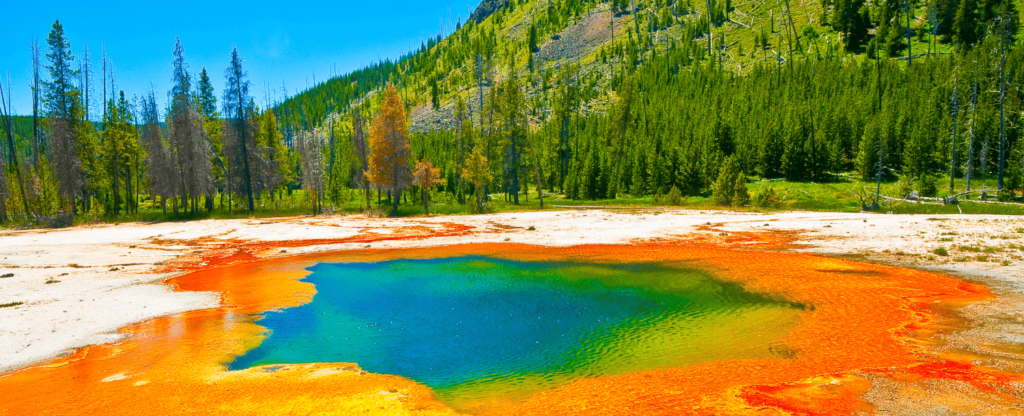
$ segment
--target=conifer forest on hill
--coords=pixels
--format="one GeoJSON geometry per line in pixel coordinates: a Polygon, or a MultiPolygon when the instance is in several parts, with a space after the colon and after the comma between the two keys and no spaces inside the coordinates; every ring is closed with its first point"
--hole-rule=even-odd
{"type": "Polygon", "coordinates": [[[534,209],[555,205],[681,206],[759,210],[792,209],[900,212],[979,212],[1024,214],[1020,198],[1024,188],[1024,53],[1017,0],[704,0],[485,0],[466,22],[444,22],[442,31],[414,51],[323,82],[290,97],[268,92],[264,109],[246,72],[243,51],[233,50],[222,68],[190,68],[184,44],[168,38],[169,59],[173,83],[165,109],[157,106],[156,91],[120,91],[109,75],[107,60],[69,43],[61,21],[54,22],[44,40],[32,42],[33,86],[3,85],[0,221],[16,226],[63,226],[77,222],[364,212],[404,215],[534,209]],[[33,94],[32,114],[11,115],[10,94],[33,94]]]}

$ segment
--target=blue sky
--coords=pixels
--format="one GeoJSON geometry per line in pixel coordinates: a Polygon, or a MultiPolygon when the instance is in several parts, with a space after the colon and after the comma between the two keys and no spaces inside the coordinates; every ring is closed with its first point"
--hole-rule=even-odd
{"type": "Polygon", "coordinates": [[[336,66],[336,74],[344,74],[381,58],[394,57],[419,46],[422,39],[439,34],[442,17],[447,22],[450,8],[452,25],[461,17],[463,21],[480,0],[332,1],[252,1],[227,4],[214,1],[179,0],[170,2],[128,1],[93,2],[89,1],[35,3],[17,1],[7,6],[4,21],[0,29],[0,64],[5,95],[10,71],[14,114],[31,114],[31,67],[30,38],[37,37],[45,54],[45,39],[54,21],[60,20],[79,60],[84,42],[88,43],[95,79],[94,96],[100,97],[101,44],[105,43],[107,56],[113,63],[117,88],[129,95],[146,93],[152,81],[162,106],[170,86],[172,51],[176,37],[180,38],[192,73],[207,67],[219,98],[223,85],[223,69],[227,66],[232,45],[237,45],[253,85],[253,95],[262,108],[266,82],[279,96],[283,81],[290,95],[313,84],[314,72],[317,83],[326,80],[336,66]]]}

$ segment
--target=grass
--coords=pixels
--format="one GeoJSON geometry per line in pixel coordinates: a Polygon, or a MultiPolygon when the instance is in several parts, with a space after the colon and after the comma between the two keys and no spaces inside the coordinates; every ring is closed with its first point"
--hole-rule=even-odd
{"type": "Polygon", "coordinates": [[[947,249],[941,247],[934,250],[933,253],[937,255],[942,256],[944,257],[949,255],[947,249]]]}
{"type": "Polygon", "coordinates": [[[14,302],[10,303],[0,304],[0,308],[15,307],[23,304],[23,302],[14,302]]]}
{"type": "MultiPolygon", "coordinates": [[[[777,207],[727,207],[714,204],[710,192],[684,197],[679,205],[669,206],[659,202],[654,196],[639,197],[623,195],[615,199],[585,200],[572,200],[555,193],[544,195],[545,210],[553,207],[600,206],[621,208],[625,211],[673,208],[751,212],[773,212],[797,210],[828,212],[861,212],[861,202],[854,191],[866,187],[874,191],[875,184],[845,177],[829,182],[800,182],[780,181],[747,183],[748,190],[752,195],[762,186],[772,186],[780,202],[777,207]]],[[[75,224],[180,221],[211,219],[255,219],[260,218],[306,216],[313,214],[311,200],[304,190],[296,190],[289,194],[278,195],[273,202],[266,193],[256,204],[256,211],[251,213],[236,199],[232,210],[218,197],[215,201],[215,208],[211,213],[203,209],[196,213],[164,211],[147,200],[141,201],[139,214],[108,215],[99,210],[99,203],[95,203],[93,212],[81,213],[75,217],[75,224]]],[[[884,203],[881,212],[896,214],[918,214],[939,215],[928,220],[944,223],[949,219],[940,215],[962,214],[985,214],[1024,215],[1024,205],[986,204],[962,200],[959,206],[919,203],[884,203]]],[[[540,210],[535,189],[531,187],[529,192],[520,195],[520,205],[505,200],[504,194],[492,193],[490,201],[486,205],[485,213],[527,212],[540,210]]],[[[461,204],[451,195],[444,192],[434,192],[431,198],[430,215],[466,215],[476,213],[471,201],[461,204]]],[[[327,201],[327,213],[360,214],[366,211],[365,196],[358,190],[345,190],[336,202],[327,201]]],[[[421,203],[413,199],[415,192],[405,192],[398,211],[398,217],[411,217],[424,215],[421,203]]],[[[896,181],[882,184],[882,195],[896,195],[900,186],[896,181]]],[[[16,216],[12,224],[19,227],[30,228],[36,226],[24,216],[16,216]]],[[[390,201],[384,196],[381,206],[384,213],[390,211],[390,201]]],[[[958,192],[967,185],[958,179],[957,186],[958,192]]],[[[1024,227],[1016,228],[1016,233],[1024,235],[1024,227]]],[[[377,198],[373,194],[372,205],[376,210],[377,198]]],[[[943,236],[957,236],[956,232],[946,232],[943,236]]],[[[949,193],[943,190],[939,197],[949,193]]],[[[949,183],[941,178],[939,183],[949,183]]],[[[953,241],[944,237],[943,242],[953,241]]]]}

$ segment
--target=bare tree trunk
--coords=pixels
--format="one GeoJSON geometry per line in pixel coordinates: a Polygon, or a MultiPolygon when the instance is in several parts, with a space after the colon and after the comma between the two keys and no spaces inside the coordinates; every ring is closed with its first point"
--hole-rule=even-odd
{"type": "Polygon", "coordinates": [[[538,154],[537,149],[531,137],[531,147],[535,150],[531,153],[533,153],[533,164],[535,172],[536,181],[538,197],[540,209],[544,209],[544,205],[542,189],[542,175],[539,162],[539,158],[538,154]]]}
{"type": "Polygon", "coordinates": [[[708,32],[707,53],[710,60],[712,52],[712,30],[713,24],[712,9],[710,0],[706,0],[706,6],[708,25],[708,32]]]}
{"type": "Polygon", "coordinates": [[[335,180],[334,175],[333,167],[335,163],[335,153],[336,149],[335,142],[335,135],[333,125],[333,117],[331,117],[330,110],[328,110],[328,125],[330,130],[329,143],[330,148],[329,159],[328,174],[328,188],[332,188],[335,180]]]}
{"type": "Polygon", "coordinates": [[[952,100],[953,114],[952,113],[953,123],[952,148],[952,156],[950,170],[950,191],[952,192],[954,188],[954,184],[956,168],[956,145],[958,121],[959,100],[957,87],[954,85],[952,100]]]}
{"type": "MultiPolygon", "coordinates": [[[[788,30],[792,31],[791,43],[795,39],[797,49],[802,50],[799,40],[798,36],[797,36],[795,24],[793,22],[789,4],[789,0],[786,0],[785,3],[787,16],[789,21],[789,26],[788,30]]],[[[790,48],[791,49],[790,54],[792,60],[792,44],[790,48]]]]}
{"type": "MultiPolygon", "coordinates": [[[[32,215],[28,205],[25,190],[25,185],[14,144],[13,133],[13,120],[10,112],[11,106],[8,100],[10,99],[9,94],[6,101],[4,97],[2,86],[0,86],[0,114],[4,121],[8,145],[12,167],[15,171],[18,179],[20,192],[24,211],[26,216],[32,215]]],[[[8,91],[10,91],[10,77],[8,73],[8,91]]]]}
{"type": "Polygon", "coordinates": [[[1000,137],[999,148],[998,187],[999,192],[1004,190],[1004,179],[1006,163],[1006,154],[1005,107],[1006,84],[1005,79],[1006,53],[1006,39],[1008,35],[1004,27],[1000,43],[1000,52],[999,97],[999,108],[1000,116],[999,133],[1000,137]]]}
{"type": "Polygon", "coordinates": [[[33,147],[34,163],[37,171],[40,165],[39,132],[40,127],[38,119],[39,109],[39,90],[40,86],[39,69],[40,64],[38,39],[34,37],[32,41],[33,79],[33,147]]]}
{"type": "Polygon", "coordinates": [[[422,192],[425,214],[427,216],[429,216],[429,190],[425,187],[423,187],[423,191],[422,192]]]}
{"type": "Polygon", "coordinates": [[[906,7],[907,23],[906,30],[908,57],[908,68],[912,63],[912,46],[911,27],[910,29],[911,22],[912,8],[909,0],[906,0],[906,7]]]}

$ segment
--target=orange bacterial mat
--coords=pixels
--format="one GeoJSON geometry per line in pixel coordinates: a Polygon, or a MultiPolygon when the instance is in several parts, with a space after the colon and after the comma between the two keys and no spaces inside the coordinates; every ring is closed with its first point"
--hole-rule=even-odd
{"type": "MultiPolygon", "coordinates": [[[[160,318],[121,329],[131,337],[117,344],[88,347],[62,359],[0,377],[0,415],[349,414],[454,414],[435,398],[430,388],[400,377],[365,373],[354,364],[330,363],[266,366],[228,372],[224,364],[260,344],[267,330],[254,322],[259,313],[309,303],[316,287],[300,280],[308,273],[303,269],[320,262],[380,261],[402,258],[430,258],[477,255],[520,261],[657,262],[707,271],[720,280],[737,283],[747,290],[808,306],[797,326],[783,337],[785,354],[781,358],[722,361],[586,379],[530,397],[526,402],[496,403],[487,414],[547,415],[838,414],[872,410],[863,397],[872,384],[862,374],[875,374],[902,380],[945,379],[961,381],[1006,400],[1022,377],[936,357],[921,340],[935,330],[939,317],[934,306],[975,302],[992,296],[985,288],[935,273],[799,254],[738,249],[746,240],[554,248],[507,244],[478,244],[415,249],[350,251],[259,261],[251,256],[224,257],[220,263],[249,262],[219,268],[214,260],[208,268],[167,281],[179,290],[222,292],[222,307],[160,318]]],[[[262,243],[260,250],[293,246],[286,243],[262,243]]]]}

